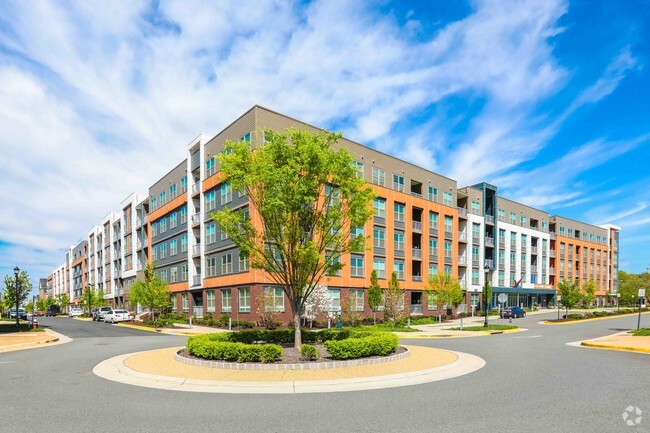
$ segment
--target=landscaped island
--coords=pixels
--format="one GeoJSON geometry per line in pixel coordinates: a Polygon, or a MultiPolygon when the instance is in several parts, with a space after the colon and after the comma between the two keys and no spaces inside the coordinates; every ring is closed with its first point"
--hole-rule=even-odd
{"type": "MultiPolygon", "coordinates": [[[[192,356],[210,360],[218,360],[243,363],[250,362],[272,363],[282,361],[286,355],[290,358],[298,357],[293,348],[295,334],[292,330],[251,330],[236,332],[207,334],[189,337],[187,344],[187,353],[192,356]]],[[[320,331],[302,331],[302,343],[298,361],[316,361],[322,358],[328,358],[334,360],[346,360],[377,356],[383,357],[394,353],[398,348],[398,337],[394,334],[383,332],[376,332],[324,330],[320,331]]]]}

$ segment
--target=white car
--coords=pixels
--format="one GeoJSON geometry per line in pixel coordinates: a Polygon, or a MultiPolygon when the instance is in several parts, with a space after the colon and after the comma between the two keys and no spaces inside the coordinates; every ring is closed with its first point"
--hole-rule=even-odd
{"type": "Polygon", "coordinates": [[[83,314],[83,310],[80,308],[71,308],[69,312],[69,316],[70,318],[74,317],[78,317],[82,315],[83,314]]]}
{"type": "Polygon", "coordinates": [[[126,321],[131,321],[132,317],[127,310],[121,309],[116,309],[106,312],[103,319],[105,323],[114,323],[126,321]]]}

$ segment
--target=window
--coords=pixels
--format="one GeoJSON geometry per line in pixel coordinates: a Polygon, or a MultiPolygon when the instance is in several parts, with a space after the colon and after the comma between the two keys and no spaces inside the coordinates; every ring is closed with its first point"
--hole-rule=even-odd
{"type": "MultiPolygon", "coordinates": [[[[340,256],[330,251],[326,251],[325,256],[326,263],[327,263],[332,266],[337,265],[340,263],[340,256]]],[[[340,269],[329,269],[328,271],[328,275],[331,276],[340,276],[341,274],[340,269]]]]}
{"type": "Polygon", "coordinates": [[[364,311],[364,290],[362,289],[355,289],[357,290],[352,290],[351,296],[352,308],[357,311],[364,311]]]}
{"type": "Polygon", "coordinates": [[[187,222],[187,206],[185,205],[180,209],[181,219],[181,224],[183,224],[187,222]]]}
{"type": "Polygon", "coordinates": [[[435,264],[429,264],[428,271],[429,271],[428,275],[430,276],[434,276],[438,274],[438,266],[435,264]]]}
{"type": "Polygon", "coordinates": [[[471,213],[476,215],[480,215],[480,203],[477,201],[471,201],[471,213]]]}
{"type": "Polygon", "coordinates": [[[177,267],[174,267],[170,268],[170,281],[171,283],[175,283],[178,282],[178,271],[177,267]]]}
{"type": "Polygon", "coordinates": [[[479,247],[477,246],[473,246],[472,249],[472,261],[478,263],[479,261],[479,247]]]}
{"type": "Polygon", "coordinates": [[[364,164],[363,162],[353,161],[352,164],[353,168],[355,168],[356,173],[357,177],[362,178],[364,178],[364,164]]]}
{"type": "Polygon", "coordinates": [[[166,191],[162,191],[159,196],[160,202],[161,207],[162,205],[166,204],[166,191]]]}
{"type": "Polygon", "coordinates": [[[375,198],[373,204],[374,210],[377,217],[385,218],[385,214],[386,210],[385,209],[386,203],[385,199],[379,198],[375,198]]]}
{"type": "Polygon", "coordinates": [[[157,201],[155,197],[151,198],[151,206],[152,210],[155,210],[157,207],[157,201]]]}
{"type": "Polygon", "coordinates": [[[363,237],[364,235],[364,228],[362,227],[353,227],[351,230],[351,239],[355,239],[358,237],[363,237]]]}
{"type": "Polygon", "coordinates": [[[216,272],[216,257],[212,256],[214,257],[210,257],[206,258],[205,262],[206,272],[206,277],[213,277],[217,275],[216,272]]]}
{"type": "Polygon", "coordinates": [[[223,242],[223,240],[227,240],[229,237],[226,231],[224,231],[220,226],[220,238],[223,242]]]}
{"type": "Polygon", "coordinates": [[[206,177],[208,177],[212,176],[215,172],[215,160],[214,156],[213,156],[206,161],[206,177]]]}
{"type": "Polygon", "coordinates": [[[221,274],[223,275],[232,273],[232,254],[226,254],[221,257],[221,274]]]}
{"type": "Polygon", "coordinates": [[[230,183],[225,183],[221,185],[221,199],[220,201],[221,205],[224,205],[231,202],[232,200],[232,187],[230,183]]]}
{"type": "Polygon", "coordinates": [[[373,270],[375,270],[378,278],[385,278],[386,274],[385,273],[385,259],[376,257],[373,260],[373,270]]]}
{"type": "Polygon", "coordinates": [[[438,254],[438,239],[430,236],[429,241],[429,254],[432,256],[437,256],[438,254]]]}
{"type": "Polygon", "coordinates": [[[170,214],[169,219],[169,223],[170,229],[176,228],[178,224],[177,214],[178,213],[174,212],[170,214]]]}
{"type": "Polygon", "coordinates": [[[509,215],[509,223],[512,224],[516,224],[516,213],[512,212],[510,212],[509,215]]]}
{"type": "Polygon", "coordinates": [[[445,241],[444,246],[444,250],[445,258],[452,258],[452,251],[453,253],[452,247],[452,243],[449,241],[445,241]]]}
{"type": "Polygon", "coordinates": [[[428,186],[428,198],[429,200],[434,202],[438,202],[438,189],[433,187],[434,186],[428,186]]]}
{"type": "Polygon", "coordinates": [[[231,289],[222,289],[221,292],[222,296],[221,309],[222,312],[231,312],[231,289]]]}
{"type": "Polygon", "coordinates": [[[250,312],[250,288],[246,287],[244,288],[240,288],[238,289],[239,295],[239,312],[250,312]]]}
{"type": "Polygon", "coordinates": [[[394,215],[395,221],[402,222],[404,222],[405,216],[405,208],[404,204],[398,203],[394,203],[394,215]]]}
{"type": "Polygon", "coordinates": [[[395,231],[394,236],[394,247],[396,251],[404,251],[404,233],[400,231],[395,231]]]}
{"type": "Polygon", "coordinates": [[[522,248],[526,248],[527,244],[527,235],[523,234],[521,236],[521,242],[522,248]]]}
{"type": "Polygon", "coordinates": [[[325,305],[323,309],[325,311],[341,311],[340,302],[340,289],[328,289],[327,295],[326,299],[324,303],[325,305]]]}
{"type": "Polygon", "coordinates": [[[356,256],[352,256],[351,259],[351,276],[356,277],[364,277],[363,261],[363,257],[356,256]]]}
{"type": "Polygon", "coordinates": [[[206,302],[207,312],[215,312],[215,298],[216,298],[214,290],[210,290],[206,291],[206,302]]]}
{"type": "Polygon", "coordinates": [[[452,193],[448,192],[444,192],[443,195],[443,204],[447,206],[451,206],[453,205],[453,201],[452,203],[453,198],[452,193]]]}
{"type": "Polygon", "coordinates": [[[249,262],[248,255],[247,255],[240,253],[239,256],[239,270],[240,272],[247,271],[249,267],[249,262]]]}
{"type": "Polygon", "coordinates": [[[284,312],[284,293],[281,287],[264,287],[265,295],[269,296],[270,300],[272,296],[272,305],[266,306],[266,311],[284,312]]]}
{"type": "Polygon", "coordinates": [[[526,226],[526,222],[527,220],[526,216],[522,215],[521,215],[520,219],[521,223],[521,226],[526,226]]]}
{"type": "Polygon", "coordinates": [[[181,192],[186,192],[187,190],[187,176],[185,176],[180,180],[181,192]]]}
{"type": "Polygon", "coordinates": [[[445,266],[444,269],[444,275],[447,276],[452,276],[452,270],[451,266],[445,266]]]}
{"type": "Polygon", "coordinates": [[[251,133],[249,132],[242,136],[241,140],[250,143],[251,141],[251,133]]]}
{"type": "Polygon", "coordinates": [[[499,271],[498,276],[498,285],[500,286],[504,286],[505,284],[505,272],[503,271],[499,271]]]}
{"type": "Polygon", "coordinates": [[[215,223],[210,223],[212,224],[207,225],[205,229],[206,235],[206,243],[209,244],[216,242],[216,227],[215,223]]]}
{"type": "Polygon", "coordinates": [[[505,221],[505,211],[502,209],[498,209],[498,221],[506,222],[505,221]]]}
{"type": "Polygon", "coordinates": [[[429,212],[429,219],[430,229],[434,229],[437,230],[438,228],[438,222],[439,214],[435,212],[429,212]]]}
{"type": "Polygon", "coordinates": [[[384,170],[377,167],[373,167],[372,170],[372,183],[381,186],[385,186],[385,172],[384,170]]]}
{"type": "Polygon", "coordinates": [[[427,298],[427,310],[432,311],[437,310],[437,298],[435,294],[433,293],[428,293],[427,298]]]}
{"type": "Polygon", "coordinates": [[[161,259],[165,259],[167,256],[167,247],[166,243],[162,243],[160,246],[160,257],[161,259]]]}
{"type": "Polygon", "coordinates": [[[480,225],[475,223],[473,223],[472,226],[472,239],[474,243],[476,243],[480,242],[480,225]]]}
{"type": "MultiPolygon", "coordinates": [[[[546,232],[547,230],[547,223],[543,221],[542,221],[541,225],[542,231],[546,232]]],[[[583,238],[585,237],[584,235],[583,238]]]]}
{"type": "Polygon", "coordinates": [[[375,227],[373,230],[373,246],[376,248],[385,248],[385,231],[384,229],[379,227],[375,227]]]}
{"type": "Polygon", "coordinates": [[[172,184],[170,187],[170,199],[174,199],[176,197],[177,193],[177,186],[176,184],[172,184]]]}
{"type": "Polygon", "coordinates": [[[183,264],[181,268],[181,280],[183,281],[187,281],[188,277],[188,266],[187,264],[183,264]]]}
{"type": "Polygon", "coordinates": [[[163,217],[163,218],[160,219],[159,226],[159,231],[161,234],[166,232],[167,226],[167,219],[163,217]]]}
{"type": "Polygon", "coordinates": [[[213,190],[206,193],[205,196],[206,210],[209,211],[215,209],[216,205],[216,194],[214,190],[213,190]]]}
{"type": "Polygon", "coordinates": [[[479,270],[477,269],[472,269],[472,285],[479,285],[479,270]]]}
{"type": "Polygon", "coordinates": [[[453,222],[453,218],[450,216],[445,216],[444,219],[444,229],[446,233],[452,233],[453,222]]]}
{"type": "Polygon", "coordinates": [[[183,312],[188,312],[189,310],[188,297],[188,293],[182,293],[181,296],[181,307],[183,312]]]}
{"type": "Polygon", "coordinates": [[[397,191],[404,192],[405,188],[404,178],[405,177],[394,174],[393,177],[393,189],[397,191]]]}
{"type": "Polygon", "coordinates": [[[158,222],[153,222],[152,225],[152,232],[153,236],[157,236],[158,234],[158,222]]]}
{"type": "Polygon", "coordinates": [[[328,185],[327,186],[326,184],[324,193],[325,195],[325,199],[328,200],[329,206],[333,206],[340,203],[340,190],[339,188],[328,185]]]}
{"type": "Polygon", "coordinates": [[[397,275],[397,279],[403,280],[404,278],[404,262],[401,260],[395,260],[394,263],[394,271],[397,275]]]}
{"type": "Polygon", "coordinates": [[[183,234],[181,237],[181,253],[186,252],[188,247],[188,239],[187,234],[183,234]]]}
{"type": "Polygon", "coordinates": [[[177,254],[177,239],[174,239],[170,241],[170,256],[173,256],[177,254]]]}

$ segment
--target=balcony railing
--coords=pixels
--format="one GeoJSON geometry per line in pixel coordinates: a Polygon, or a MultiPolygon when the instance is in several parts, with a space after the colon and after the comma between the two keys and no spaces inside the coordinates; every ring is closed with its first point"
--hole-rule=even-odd
{"type": "Polygon", "coordinates": [[[192,196],[199,194],[199,193],[201,189],[201,182],[199,181],[192,185],[192,196]]]}
{"type": "Polygon", "coordinates": [[[201,273],[193,276],[192,285],[193,287],[200,286],[202,283],[201,273]]]}
{"type": "Polygon", "coordinates": [[[485,237],[485,245],[489,247],[494,247],[494,238],[490,237],[485,237]]]}
{"type": "Polygon", "coordinates": [[[461,288],[467,289],[467,280],[464,278],[463,278],[459,280],[459,285],[460,283],[461,288]]]}
{"type": "Polygon", "coordinates": [[[142,263],[139,263],[137,266],[137,271],[140,272],[143,270],[143,266],[142,263]]]}
{"type": "Polygon", "coordinates": [[[136,245],[136,249],[139,250],[143,248],[143,243],[142,241],[138,241],[136,245]]]}
{"type": "Polygon", "coordinates": [[[422,257],[422,250],[418,248],[413,248],[412,251],[412,258],[417,259],[421,259],[422,257]]]}
{"type": "Polygon", "coordinates": [[[551,248],[549,255],[550,258],[555,258],[556,256],[556,251],[552,249],[551,248]]]}
{"type": "Polygon", "coordinates": [[[136,217],[136,228],[140,228],[141,227],[143,223],[142,219],[138,217],[137,219],[136,217]]]}
{"type": "Polygon", "coordinates": [[[192,248],[193,255],[199,255],[201,252],[201,245],[199,244],[194,244],[192,248]]]}
{"type": "Polygon", "coordinates": [[[484,262],[484,268],[490,269],[494,269],[494,260],[492,259],[485,259],[484,262]]]}
{"type": "Polygon", "coordinates": [[[195,225],[200,224],[202,214],[203,213],[199,212],[194,214],[191,216],[192,225],[195,225]]]}
{"type": "Polygon", "coordinates": [[[458,264],[462,266],[466,266],[467,264],[467,257],[465,256],[459,256],[458,260],[458,264]]]}
{"type": "Polygon", "coordinates": [[[467,218],[467,215],[468,213],[466,209],[458,207],[458,212],[460,217],[467,218]]]}
{"type": "Polygon", "coordinates": [[[537,272],[537,266],[531,266],[531,273],[536,274],[537,272]]]}
{"type": "Polygon", "coordinates": [[[473,267],[477,267],[478,268],[480,264],[480,263],[479,259],[473,259],[472,261],[472,265],[473,267]]]}
{"type": "Polygon", "coordinates": [[[422,223],[418,221],[412,221],[412,229],[415,231],[421,232],[422,230],[422,223]]]}
{"type": "Polygon", "coordinates": [[[498,266],[499,270],[505,270],[505,263],[501,262],[499,262],[498,266]]]}
{"type": "Polygon", "coordinates": [[[510,249],[512,250],[516,249],[516,241],[511,241],[510,244],[510,249]]]}
{"type": "Polygon", "coordinates": [[[459,232],[459,241],[466,242],[467,240],[467,233],[465,232],[459,232]]]}
{"type": "Polygon", "coordinates": [[[538,247],[534,246],[532,246],[531,249],[531,254],[533,254],[537,255],[538,253],[538,247]]]}
{"type": "Polygon", "coordinates": [[[486,223],[493,224],[494,224],[494,217],[490,215],[485,215],[485,219],[486,223]]]}
{"type": "Polygon", "coordinates": [[[472,243],[476,245],[478,245],[480,242],[480,237],[476,236],[472,236],[472,243]]]}
{"type": "Polygon", "coordinates": [[[549,275],[553,276],[556,275],[556,271],[555,268],[551,267],[550,269],[549,267],[549,275]]]}
{"type": "Polygon", "coordinates": [[[422,276],[420,275],[414,275],[411,277],[413,281],[422,281],[422,276]]]}

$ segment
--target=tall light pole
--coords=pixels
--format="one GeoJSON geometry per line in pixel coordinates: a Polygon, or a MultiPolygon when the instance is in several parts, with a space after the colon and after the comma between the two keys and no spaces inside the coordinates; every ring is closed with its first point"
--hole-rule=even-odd
{"type": "MultiPolygon", "coordinates": [[[[488,326],[488,308],[489,298],[488,298],[486,293],[484,293],[484,303],[483,301],[484,307],[484,327],[487,328],[488,326]]],[[[487,283],[488,279],[488,275],[489,269],[486,265],[485,270],[485,282],[487,283]]],[[[487,288],[487,284],[485,284],[484,290],[488,289],[487,288]]]]}
{"type": "Polygon", "coordinates": [[[14,289],[15,294],[16,308],[15,312],[16,316],[16,326],[18,329],[19,323],[19,311],[18,313],[19,305],[19,274],[20,270],[17,266],[14,268],[15,280],[15,291],[14,289]]]}

